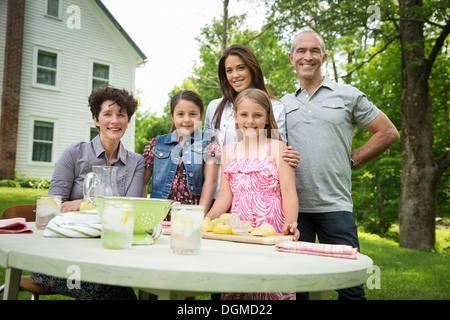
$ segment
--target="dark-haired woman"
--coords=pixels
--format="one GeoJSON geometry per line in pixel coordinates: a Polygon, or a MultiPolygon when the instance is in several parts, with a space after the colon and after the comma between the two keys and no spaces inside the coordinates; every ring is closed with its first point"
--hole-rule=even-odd
{"type": "MultiPolygon", "coordinates": [[[[211,101],[206,111],[204,128],[205,132],[213,133],[217,138],[221,148],[227,144],[237,142],[233,105],[234,101],[238,94],[246,89],[251,88],[259,89],[268,94],[271,99],[274,115],[279,130],[279,134],[284,142],[287,143],[286,134],[286,126],[285,122],[286,114],[284,105],[277,99],[269,93],[265,85],[261,67],[253,52],[248,47],[239,44],[235,44],[225,49],[219,61],[218,68],[218,74],[219,82],[222,94],[222,98],[211,101]]],[[[284,158],[291,166],[296,167],[300,158],[295,150],[293,152],[289,146],[289,151],[284,154],[284,158]]],[[[220,167],[217,182],[217,186],[213,198],[216,199],[219,193],[220,179],[220,167]]]]}
{"type": "MultiPolygon", "coordinates": [[[[141,155],[126,150],[120,140],[125,133],[129,122],[137,107],[137,102],[128,91],[106,86],[92,92],[89,98],[89,105],[94,121],[99,133],[91,142],[78,142],[71,145],[63,151],[55,167],[50,185],[49,194],[62,196],[63,200],[61,212],[78,211],[83,198],[83,183],[87,173],[92,172],[92,166],[113,166],[118,167],[117,174],[117,185],[120,196],[140,197],[141,193],[145,167],[144,160],[141,155]]],[[[136,300],[136,296],[132,288],[80,281],[80,288],[68,288],[67,279],[31,272],[33,282],[52,292],[72,297],[77,299],[98,300],[136,300]]]]}
{"type": "Polygon", "coordinates": [[[98,130],[99,134],[89,142],[78,142],[71,145],[64,150],[57,162],[52,176],[49,194],[62,196],[61,212],[78,211],[83,198],[83,183],[87,173],[92,172],[92,166],[113,166],[118,167],[117,173],[118,191],[121,196],[141,197],[145,165],[143,157],[136,153],[126,150],[121,141],[127,129],[129,122],[137,107],[137,101],[128,91],[106,86],[92,92],[89,98],[89,105],[93,119],[98,130]]]}

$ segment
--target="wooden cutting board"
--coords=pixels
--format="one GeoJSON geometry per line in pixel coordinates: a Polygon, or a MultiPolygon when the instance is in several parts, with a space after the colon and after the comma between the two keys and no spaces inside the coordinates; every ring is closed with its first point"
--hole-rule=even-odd
{"type": "Polygon", "coordinates": [[[203,239],[209,239],[229,241],[249,243],[268,245],[274,245],[281,242],[286,241],[292,241],[294,235],[289,235],[285,236],[281,235],[271,236],[255,236],[224,234],[218,234],[211,232],[203,232],[203,239]]]}
{"type": "MultiPolygon", "coordinates": [[[[202,232],[202,238],[207,239],[219,240],[228,241],[250,243],[257,244],[270,245],[274,245],[281,242],[286,241],[293,241],[293,235],[282,236],[284,235],[268,236],[264,237],[260,236],[235,235],[229,234],[218,234],[211,232],[202,232]]],[[[163,229],[163,234],[170,235],[170,229],[163,229]]]]}

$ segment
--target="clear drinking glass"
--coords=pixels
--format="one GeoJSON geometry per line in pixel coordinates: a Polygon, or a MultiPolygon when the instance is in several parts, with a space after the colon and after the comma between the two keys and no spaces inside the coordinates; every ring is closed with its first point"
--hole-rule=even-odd
{"type": "Polygon", "coordinates": [[[176,205],[172,207],[171,216],[171,237],[170,242],[172,251],[176,253],[185,254],[197,254],[200,250],[202,235],[202,230],[204,214],[204,207],[197,205],[176,205]]]}
{"type": "Polygon", "coordinates": [[[251,221],[246,221],[240,220],[240,218],[235,212],[231,217],[229,221],[229,222],[232,232],[243,235],[248,235],[248,229],[249,229],[251,225],[251,221]]]}
{"type": "Polygon", "coordinates": [[[105,200],[103,205],[102,220],[102,230],[101,237],[104,248],[115,249],[121,249],[130,248],[132,244],[134,224],[135,217],[134,212],[135,207],[134,203],[130,202],[112,201],[105,200]]]}
{"type": "Polygon", "coordinates": [[[54,218],[56,215],[60,214],[61,210],[62,197],[57,195],[37,195],[36,212],[36,228],[41,230],[45,229],[50,220],[54,218]]]}

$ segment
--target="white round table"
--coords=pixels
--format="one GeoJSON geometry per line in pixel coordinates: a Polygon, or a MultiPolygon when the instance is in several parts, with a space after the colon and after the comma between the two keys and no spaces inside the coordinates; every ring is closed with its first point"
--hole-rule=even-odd
{"type": "Polygon", "coordinates": [[[34,229],[34,223],[29,223],[30,227],[35,230],[33,234],[0,234],[0,265],[7,269],[6,275],[4,299],[17,299],[21,270],[33,271],[66,278],[77,277],[81,280],[139,288],[143,291],[157,294],[160,299],[177,299],[201,293],[228,292],[303,292],[308,291],[317,292],[350,287],[364,283],[369,275],[367,270],[373,263],[369,257],[362,254],[355,260],[276,251],[274,245],[262,245],[203,239],[199,255],[181,255],[172,253],[169,243],[170,236],[163,235],[152,245],[139,245],[123,250],[104,249],[100,238],[44,238],[41,231],[34,229]]]}

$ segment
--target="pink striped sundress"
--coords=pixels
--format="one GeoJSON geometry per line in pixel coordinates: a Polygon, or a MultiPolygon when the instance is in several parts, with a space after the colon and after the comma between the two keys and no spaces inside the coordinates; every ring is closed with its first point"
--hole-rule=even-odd
{"type": "MultiPolygon", "coordinates": [[[[233,195],[231,213],[239,216],[241,220],[251,221],[253,227],[259,227],[262,223],[266,222],[272,225],[275,229],[277,233],[281,233],[285,218],[284,217],[277,165],[270,158],[272,143],[269,146],[267,155],[263,160],[255,159],[237,159],[233,156],[237,145],[236,143],[232,152],[232,158],[224,172],[229,181],[233,195]]],[[[270,293],[221,293],[222,300],[295,300],[295,293],[272,292],[270,293]]]]}

